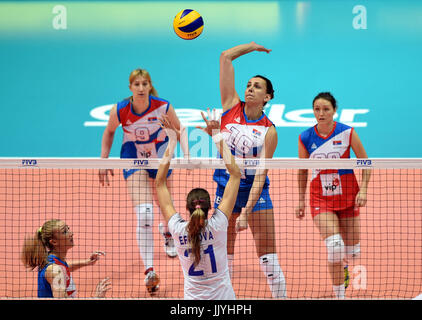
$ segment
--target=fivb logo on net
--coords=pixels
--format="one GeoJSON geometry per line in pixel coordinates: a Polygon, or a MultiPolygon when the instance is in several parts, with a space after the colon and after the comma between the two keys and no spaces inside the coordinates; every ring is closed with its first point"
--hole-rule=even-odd
{"type": "Polygon", "coordinates": [[[38,165],[36,164],[38,164],[36,159],[22,159],[21,162],[22,166],[28,166],[33,167],[38,165]]]}

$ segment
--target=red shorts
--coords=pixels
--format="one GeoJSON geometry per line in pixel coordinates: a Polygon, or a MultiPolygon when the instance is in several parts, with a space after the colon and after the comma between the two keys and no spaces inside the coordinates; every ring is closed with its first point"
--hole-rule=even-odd
{"type": "Polygon", "coordinates": [[[353,206],[342,210],[333,210],[332,208],[320,207],[311,207],[311,212],[312,218],[321,213],[331,212],[335,213],[338,217],[339,219],[346,218],[350,218],[359,216],[360,212],[360,207],[357,206],[353,206]]]}

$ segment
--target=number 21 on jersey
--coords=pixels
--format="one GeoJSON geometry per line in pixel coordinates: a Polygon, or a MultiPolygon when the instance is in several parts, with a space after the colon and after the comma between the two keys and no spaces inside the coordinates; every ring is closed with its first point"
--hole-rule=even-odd
{"type": "MultiPolygon", "coordinates": [[[[216,273],[217,272],[217,268],[213,247],[213,245],[209,245],[203,252],[205,253],[203,254],[208,254],[210,259],[211,269],[212,273],[216,273]]],[[[191,266],[190,266],[188,274],[191,276],[200,276],[204,275],[204,270],[195,270],[195,266],[193,262],[191,266]]],[[[193,251],[190,249],[186,249],[184,253],[184,257],[189,257],[189,254],[193,251]]]]}

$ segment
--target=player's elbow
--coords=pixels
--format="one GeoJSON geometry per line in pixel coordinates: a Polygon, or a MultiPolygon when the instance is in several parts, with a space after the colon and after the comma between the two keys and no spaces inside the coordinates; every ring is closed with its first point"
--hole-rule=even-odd
{"type": "Polygon", "coordinates": [[[220,56],[220,64],[223,65],[227,63],[231,63],[233,59],[229,51],[230,50],[225,50],[227,51],[223,51],[220,56]]]}

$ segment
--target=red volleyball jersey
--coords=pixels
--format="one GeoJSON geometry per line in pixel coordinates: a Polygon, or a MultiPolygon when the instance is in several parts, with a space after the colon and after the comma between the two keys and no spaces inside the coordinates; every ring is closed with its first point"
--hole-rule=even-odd
{"type": "MultiPolygon", "coordinates": [[[[313,169],[312,174],[310,188],[310,207],[325,209],[336,211],[343,210],[354,206],[356,196],[359,190],[359,188],[353,169],[325,170],[313,169]]],[[[350,151],[353,128],[338,122],[336,122],[332,131],[327,137],[322,137],[317,131],[316,126],[310,128],[300,134],[299,140],[309,153],[310,157],[314,159],[341,158],[350,158],[350,151]]]]}

